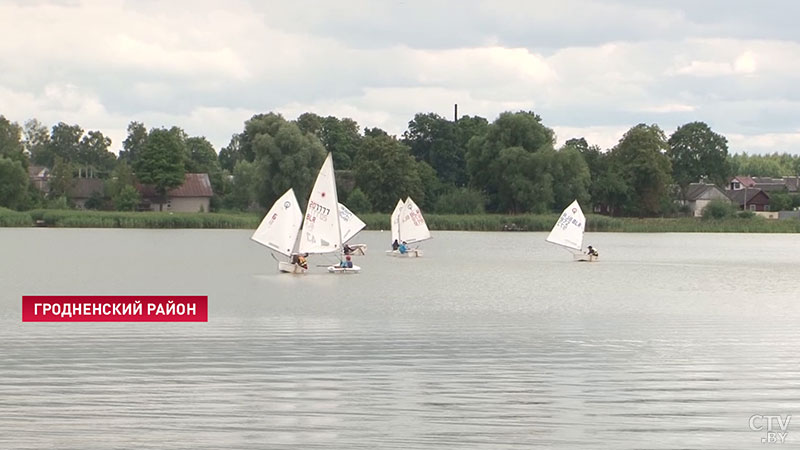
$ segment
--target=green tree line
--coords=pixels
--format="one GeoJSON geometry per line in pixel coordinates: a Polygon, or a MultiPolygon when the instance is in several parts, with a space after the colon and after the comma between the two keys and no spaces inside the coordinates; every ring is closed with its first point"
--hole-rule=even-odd
{"type": "Polygon", "coordinates": [[[59,123],[49,129],[34,118],[21,126],[0,116],[0,206],[19,210],[46,207],[69,207],[69,190],[79,178],[104,178],[107,192],[87,202],[86,208],[134,210],[140,201],[134,182],[152,185],[158,201],[164,203],[167,191],[182,184],[185,173],[208,173],[215,193],[211,210],[264,210],[291,186],[301,199],[308,196],[317,171],[328,151],[333,154],[341,200],[358,213],[391,211],[398,198],[410,196],[425,210],[447,214],[556,212],[575,199],[596,212],[625,216],[663,216],[677,213],[676,199],[683,197],[690,183],[705,180],[723,186],[732,175],[775,176],[800,174],[800,157],[788,154],[759,155],[729,154],[727,139],[702,122],[685,123],[669,136],[655,124],[638,124],[629,129],[611,149],[602,149],[583,138],[571,139],[557,148],[555,134],[534,111],[503,112],[493,123],[479,116],[461,116],[456,122],[432,113],[416,113],[402,136],[393,136],[378,128],[363,128],[352,119],[306,113],[291,121],[274,112],[252,116],[219,153],[205,137],[188,136],[180,127],[147,129],[142,122],[130,122],[118,156],[110,151],[111,141],[99,131],[85,131],[78,125],[59,123]],[[30,183],[27,168],[33,165],[50,169],[49,189],[44,193],[30,183]]]}

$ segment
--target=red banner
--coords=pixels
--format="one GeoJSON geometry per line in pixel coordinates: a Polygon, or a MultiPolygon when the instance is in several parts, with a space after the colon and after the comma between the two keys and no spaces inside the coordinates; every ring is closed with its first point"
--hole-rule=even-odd
{"type": "Polygon", "coordinates": [[[208,322],[208,311],[207,296],[22,296],[22,322],[208,322]]]}

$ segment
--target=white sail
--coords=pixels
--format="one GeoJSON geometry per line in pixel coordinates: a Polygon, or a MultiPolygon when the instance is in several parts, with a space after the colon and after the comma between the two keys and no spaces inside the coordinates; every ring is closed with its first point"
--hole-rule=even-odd
{"type": "Polygon", "coordinates": [[[548,236],[546,241],[571,249],[582,251],[582,246],[585,227],[585,217],[579,205],[577,199],[564,210],[548,236]]]}
{"type": "Polygon", "coordinates": [[[399,236],[401,242],[412,243],[419,242],[432,237],[419,208],[409,196],[403,207],[400,217],[399,236]]]}
{"type": "Polygon", "coordinates": [[[353,237],[367,225],[346,207],[340,203],[338,205],[341,234],[341,242],[344,243],[353,237]]]}
{"type": "Polygon", "coordinates": [[[303,217],[295,195],[293,189],[290,189],[275,202],[251,237],[251,239],[269,248],[287,256],[290,256],[294,247],[303,217]]]}
{"type": "Polygon", "coordinates": [[[402,200],[398,200],[397,204],[394,210],[391,215],[391,235],[392,243],[399,240],[399,230],[400,216],[403,209],[404,204],[402,200]]]}
{"type": "Polygon", "coordinates": [[[303,229],[300,241],[299,253],[329,253],[341,250],[341,237],[336,186],[334,175],[334,170],[331,152],[328,154],[317,178],[310,196],[303,223],[303,229]]]}

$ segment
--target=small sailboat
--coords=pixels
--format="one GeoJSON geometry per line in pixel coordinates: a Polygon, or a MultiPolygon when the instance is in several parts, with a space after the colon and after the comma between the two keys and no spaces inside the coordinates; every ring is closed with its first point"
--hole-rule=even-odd
{"type": "MultiPolygon", "coordinates": [[[[338,253],[341,257],[342,249],[342,238],[339,208],[332,156],[329,152],[316,180],[309,199],[304,219],[299,248],[299,253],[318,254],[338,253]]],[[[328,271],[334,273],[356,273],[360,272],[360,267],[354,265],[346,267],[342,265],[333,265],[328,267],[328,271]]]]}
{"type": "Polygon", "coordinates": [[[413,248],[406,247],[404,252],[402,247],[415,243],[419,243],[432,237],[420,209],[410,197],[405,202],[399,201],[394,210],[391,217],[392,237],[392,243],[397,242],[401,244],[400,249],[386,251],[387,256],[402,257],[419,257],[423,256],[423,251],[417,247],[413,248]]]}
{"type": "Polygon", "coordinates": [[[346,244],[351,239],[367,225],[344,205],[340,203],[338,205],[343,249],[347,255],[348,254],[347,250],[349,246],[351,256],[352,255],[365,255],[367,248],[367,244],[346,244]]]}
{"type": "Polygon", "coordinates": [[[585,217],[576,199],[564,210],[545,241],[561,246],[571,252],[575,261],[596,261],[598,257],[596,252],[585,253],[582,248],[585,226],[585,217]]]}
{"type": "MultiPolygon", "coordinates": [[[[303,218],[294,191],[290,187],[272,206],[250,239],[289,258],[297,256],[292,252],[295,248],[298,235],[303,218]]],[[[291,260],[284,261],[278,260],[278,269],[285,273],[303,273],[307,270],[291,260]]]]}

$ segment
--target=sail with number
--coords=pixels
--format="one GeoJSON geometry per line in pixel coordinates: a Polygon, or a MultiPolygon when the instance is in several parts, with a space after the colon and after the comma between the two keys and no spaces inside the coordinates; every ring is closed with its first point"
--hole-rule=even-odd
{"type": "Polygon", "coordinates": [[[431,238],[430,232],[419,208],[409,196],[403,205],[401,211],[399,219],[399,239],[409,244],[426,240],[431,238]]]}
{"type": "Polygon", "coordinates": [[[303,217],[294,192],[291,188],[275,202],[251,237],[251,239],[265,246],[286,256],[290,256],[294,248],[303,217]]]}
{"type": "Polygon", "coordinates": [[[585,227],[585,217],[579,205],[577,199],[564,210],[545,241],[574,250],[582,251],[582,246],[585,227]]]}
{"type": "Polygon", "coordinates": [[[367,225],[346,207],[340,203],[338,205],[342,243],[346,242],[353,237],[367,225]]]}
{"type": "Polygon", "coordinates": [[[341,250],[341,235],[336,185],[335,181],[332,154],[329,152],[318,175],[309,199],[303,223],[303,229],[300,240],[299,253],[329,253],[341,250]]]}

